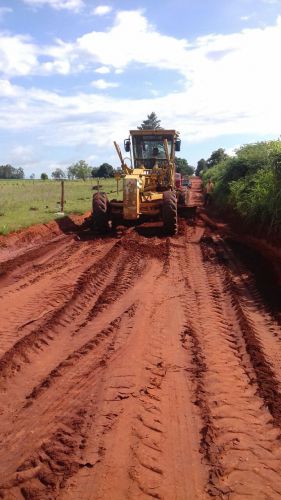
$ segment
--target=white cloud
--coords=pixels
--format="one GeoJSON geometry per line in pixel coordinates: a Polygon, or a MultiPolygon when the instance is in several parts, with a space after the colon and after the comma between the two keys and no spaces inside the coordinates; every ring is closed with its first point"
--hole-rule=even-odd
{"type": "Polygon", "coordinates": [[[64,75],[66,75],[70,73],[70,65],[68,61],[58,60],[56,61],[52,61],[44,63],[41,66],[42,72],[46,74],[52,74],[56,73],[64,75]]]}
{"type": "Polygon", "coordinates": [[[8,42],[9,50],[1,43],[6,37],[0,39],[1,54],[0,61],[0,71],[12,74],[15,69],[23,75],[33,72],[72,72],[79,62],[82,68],[111,67],[114,71],[125,70],[129,72],[131,63],[157,68],[173,69],[181,73],[184,83],[180,92],[175,92],[173,88],[162,97],[156,96],[141,98],[137,95],[133,98],[116,98],[94,90],[103,90],[118,85],[101,79],[92,82],[92,92],[78,93],[68,96],[36,88],[25,88],[11,84],[7,75],[0,82],[1,107],[0,112],[0,127],[3,132],[29,130],[40,144],[51,147],[62,146],[83,148],[90,145],[105,152],[107,147],[111,153],[113,140],[121,141],[129,129],[136,127],[153,109],[162,121],[162,126],[177,128],[186,142],[196,142],[223,135],[241,134],[259,134],[264,137],[280,135],[281,102],[280,98],[281,78],[281,67],[276,61],[276,47],[281,46],[281,16],[274,25],[256,29],[245,29],[237,33],[199,37],[191,44],[186,41],[162,35],[149,25],[143,14],[134,11],[119,13],[112,28],[104,32],[91,32],[69,44],[59,40],[51,47],[36,47],[28,38],[10,36],[8,42]],[[50,63],[38,64],[41,54],[50,57],[50,63]],[[7,57],[15,43],[15,59],[7,57]],[[128,25],[129,33],[123,30],[128,25]]]}
{"type": "Polygon", "coordinates": [[[101,16],[110,13],[112,11],[112,7],[107,5],[100,5],[93,9],[92,14],[95,15],[101,16]]]}
{"type": "Polygon", "coordinates": [[[68,43],[61,40],[57,39],[55,45],[51,45],[46,47],[41,47],[37,49],[46,60],[48,57],[49,61],[39,64],[36,73],[51,74],[56,74],[56,73],[65,75],[71,73],[71,66],[75,67],[77,73],[84,70],[84,66],[79,59],[79,55],[74,53],[74,44],[68,43]]]}
{"type": "MultiPolygon", "coordinates": [[[[63,74],[76,73],[100,64],[103,67],[112,67],[116,74],[120,74],[132,63],[142,64],[159,68],[181,70],[183,61],[186,57],[187,41],[181,40],[160,34],[151,27],[145,17],[138,11],[124,11],[118,13],[112,28],[103,32],[94,31],[79,37],[76,41],[71,43],[58,40],[51,46],[37,46],[26,40],[27,37],[17,36],[7,36],[7,43],[5,49],[6,61],[13,61],[15,57],[17,64],[10,68],[11,64],[0,64],[0,69],[8,75],[35,74],[63,74]],[[26,67],[26,60],[32,54],[39,57],[26,67]],[[25,67],[25,72],[19,67],[21,62],[25,67]],[[40,62],[40,56],[44,56],[44,62],[40,62]],[[16,39],[18,46],[14,47],[16,39]]],[[[53,2],[58,6],[62,0],[47,0],[53,2]]],[[[42,2],[46,0],[24,0],[30,2],[42,2]]]]}
{"type": "Polygon", "coordinates": [[[70,10],[74,12],[79,12],[85,5],[83,0],[23,0],[24,3],[30,6],[35,7],[40,7],[46,5],[57,10],[64,10],[62,9],[70,10]]]}
{"type": "Polygon", "coordinates": [[[33,44],[28,36],[16,35],[0,34],[0,73],[8,75],[27,75],[34,71],[38,66],[37,56],[38,52],[37,46],[33,44]]]}
{"type": "Polygon", "coordinates": [[[104,89],[118,87],[119,85],[118,83],[110,82],[106,82],[106,81],[102,79],[99,79],[92,82],[91,81],[91,86],[92,86],[98,89],[104,89]]]}
{"type": "Polygon", "coordinates": [[[110,73],[110,68],[109,68],[105,66],[102,66],[98,68],[94,71],[97,73],[103,74],[107,74],[110,73]]]}
{"type": "Polygon", "coordinates": [[[101,32],[95,31],[86,34],[78,38],[73,50],[78,52],[89,60],[95,61],[106,66],[111,66],[117,70],[123,70],[130,64],[135,62],[160,68],[176,69],[181,68],[181,61],[186,55],[187,44],[186,40],[179,40],[174,37],[162,35],[155,30],[148,22],[142,13],[138,11],[122,11],[117,14],[113,27],[107,31],[101,32]]]}
{"type": "Polygon", "coordinates": [[[16,96],[18,93],[17,88],[16,86],[11,84],[8,80],[3,79],[1,80],[0,81],[0,97],[9,97],[16,96]]]}

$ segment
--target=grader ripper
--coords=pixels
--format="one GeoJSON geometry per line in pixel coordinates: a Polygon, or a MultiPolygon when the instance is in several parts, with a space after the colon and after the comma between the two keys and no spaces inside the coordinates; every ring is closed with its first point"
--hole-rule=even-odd
{"type": "Polygon", "coordinates": [[[97,228],[101,231],[105,231],[109,226],[109,221],[115,224],[119,221],[159,220],[163,221],[164,231],[168,234],[177,234],[177,211],[178,205],[182,207],[187,206],[188,200],[188,189],[177,185],[175,169],[175,152],[180,150],[180,140],[176,131],[172,130],[156,129],[158,130],[131,130],[129,138],[124,141],[125,151],[131,155],[128,159],[123,157],[119,145],[114,141],[115,147],[121,163],[121,173],[116,175],[117,183],[122,177],[123,181],[123,201],[113,200],[109,202],[106,193],[100,192],[93,194],[93,206],[92,219],[97,228]],[[130,165],[125,162],[129,159],[130,165]]]}

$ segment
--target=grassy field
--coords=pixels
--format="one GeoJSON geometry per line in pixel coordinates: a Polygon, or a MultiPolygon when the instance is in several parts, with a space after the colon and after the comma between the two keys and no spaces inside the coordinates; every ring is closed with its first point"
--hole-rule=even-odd
{"type": "MultiPolygon", "coordinates": [[[[38,180],[0,180],[0,234],[4,235],[10,232],[39,223],[45,223],[59,216],[55,214],[60,211],[60,207],[61,185],[60,181],[48,180],[44,181],[38,180]]],[[[73,213],[78,214],[82,214],[87,211],[91,210],[91,204],[92,196],[95,191],[92,188],[97,185],[97,178],[85,181],[65,180],[65,200],[64,213],[67,215],[73,213]]],[[[99,179],[101,190],[107,192],[109,199],[118,198],[122,197],[120,181],[120,188],[119,197],[117,195],[116,179],[99,179]]]]}

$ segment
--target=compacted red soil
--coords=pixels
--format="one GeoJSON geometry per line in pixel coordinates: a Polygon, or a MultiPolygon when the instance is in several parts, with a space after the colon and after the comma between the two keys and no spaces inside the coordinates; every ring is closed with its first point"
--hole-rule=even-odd
{"type": "MultiPolygon", "coordinates": [[[[0,499],[65,499],[114,500],[151,498],[173,500],[220,498],[225,499],[279,499],[281,495],[281,363],[280,288],[274,270],[264,257],[233,237],[221,224],[211,222],[200,207],[193,218],[180,218],[179,235],[171,238],[161,234],[160,225],[126,229],[118,234],[101,237],[71,224],[42,237],[2,241],[0,255],[0,499]]],[[[200,181],[194,179],[191,204],[201,205],[202,200],[200,181]]]]}

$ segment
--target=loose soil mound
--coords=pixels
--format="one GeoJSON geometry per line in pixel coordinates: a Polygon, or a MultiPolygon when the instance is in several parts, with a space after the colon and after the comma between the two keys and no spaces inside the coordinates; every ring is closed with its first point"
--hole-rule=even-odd
{"type": "Polygon", "coordinates": [[[82,216],[74,215],[70,217],[64,217],[49,222],[45,224],[39,224],[9,234],[5,236],[0,236],[0,262],[6,259],[10,259],[24,252],[41,245],[45,242],[48,242],[58,237],[79,231],[80,227],[83,223],[85,218],[89,213],[82,216]]]}

